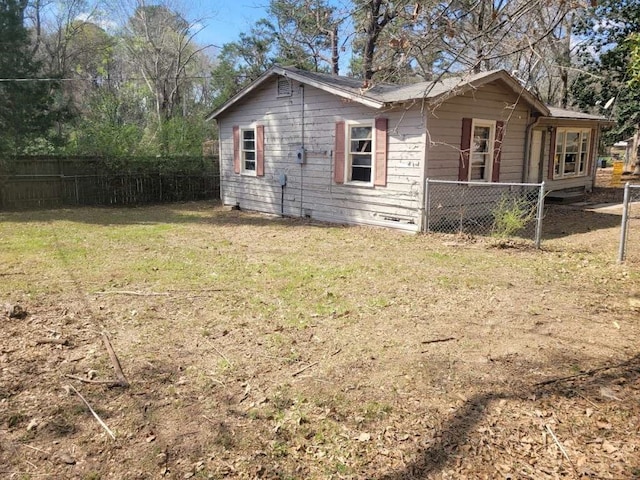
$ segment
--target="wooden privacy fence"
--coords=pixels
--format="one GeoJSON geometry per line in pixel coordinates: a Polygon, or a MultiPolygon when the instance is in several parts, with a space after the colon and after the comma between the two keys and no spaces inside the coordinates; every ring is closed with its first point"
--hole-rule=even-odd
{"type": "Polygon", "coordinates": [[[77,205],[106,205],[121,206],[154,203],[216,199],[220,198],[220,184],[217,158],[126,159],[117,161],[91,158],[23,157],[0,161],[0,209],[8,210],[38,208],[48,208],[77,205]]]}

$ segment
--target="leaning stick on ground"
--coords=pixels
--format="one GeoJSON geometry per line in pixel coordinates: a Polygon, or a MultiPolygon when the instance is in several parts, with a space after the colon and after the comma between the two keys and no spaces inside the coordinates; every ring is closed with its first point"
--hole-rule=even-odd
{"type": "Polygon", "coordinates": [[[111,361],[114,368],[117,380],[114,384],[115,386],[128,387],[130,385],[123,373],[120,363],[106,333],[103,331],[102,336],[103,342],[108,352],[111,361]]]}
{"type": "Polygon", "coordinates": [[[109,388],[114,387],[121,387],[123,386],[120,380],[94,380],[77,376],[75,375],[65,374],[64,377],[82,382],[87,384],[102,385],[109,387],[109,388]]]}
{"type": "Polygon", "coordinates": [[[68,386],[76,393],[89,409],[90,411],[99,423],[106,431],[112,438],[114,440],[116,439],[115,435],[96,413],[86,399],[77,391],[73,385],[68,386]]]}

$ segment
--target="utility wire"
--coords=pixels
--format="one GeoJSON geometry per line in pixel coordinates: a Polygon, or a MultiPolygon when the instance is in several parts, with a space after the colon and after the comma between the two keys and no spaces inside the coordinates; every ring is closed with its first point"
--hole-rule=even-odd
{"type": "MultiPolygon", "coordinates": [[[[84,81],[93,82],[98,80],[104,83],[114,82],[139,81],[147,81],[142,77],[132,77],[113,79],[107,79],[103,77],[99,77],[97,78],[0,78],[0,82],[62,82],[71,82],[84,81]]],[[[215,78],[212,76],[190,76],[186,77],[180,77],[181,80],[209,80],[215,78]]]]}

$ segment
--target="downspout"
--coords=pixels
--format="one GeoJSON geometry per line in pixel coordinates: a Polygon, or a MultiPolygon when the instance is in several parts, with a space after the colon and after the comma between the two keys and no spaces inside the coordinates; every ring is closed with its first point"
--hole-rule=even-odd
{"type": "Polygon", "coordinates": [[[222,142],[221,127],[222,129],[220,118],[215,118],[218,130],[217,134],[218,136],[217,142],[218,144],[218,164],[219,186],[219,196],[222,204],[224,205],[223,194],[223,175],[222,166],[223,164],[221,156],[222,156],[222,142]]]}
{"type": "Polygon", "coordinates": [[[428,155],[430,144],[430,136],[428,130],[428,115],[427,111],[423,111],[424,125],[424,136],[425,136],[423,160],[421,175],[422,186],[420,198],[420,223],[419,228],[420,232],[426,232],[427,216],[430,212],[427,211],[427,176],[428,168],[427,170],[428,155]]]}
{"type": "Polygon", "coordinates": [[[282,178],[280,179],[281,193],[281,217],[284,217],[284,200],[285,188],[285,184],[282,178]]]}
{"type": "MultiPolygon", "coordinates": [[[[305,145],[305,107],[304,103],[305,99],[304,90],[304,84],[300,83],[301,101],[301,141],[300,148],[304,153],[305,145]]],[[[304,217],[303,212],[303,175],[304,157],[300,163],[300,218],[304,217]]]]}
{"type": "MultiPolygon", "coordinates": [[[[522,183],[528,183],[528,177],[530,158],[531,136],[532,131],[538,124],[542,116],[542,115],[538,113],[533,115],[535,116],[535,119],[527,125],[525,133],[525,140],[523,156],[522,175],[521,179],[522,183]]],[[[542,167],[539,170],[539,177],[542,173],[542,167]]],[[[537,178],[535,182],[530,183],[537,183],[537,178]]]]}

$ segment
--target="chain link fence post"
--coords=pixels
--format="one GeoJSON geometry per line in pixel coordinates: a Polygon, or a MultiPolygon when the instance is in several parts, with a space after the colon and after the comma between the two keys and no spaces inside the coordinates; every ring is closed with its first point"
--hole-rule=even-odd
{"type": "Polygon", "coordinates": [[[630,182],[626,182],[624,189],[623,212],[622,214],[621,229],[619,249],[618,256],[618,263],[622,263],[624,261],[626,244],[628,229],[629,208],[630,188],[630,182]]]}
{"type": "Polygon", "coordinates": [[[539,249],[541,245],[542,229],[542,224],[544,212],[545,182],[541,182],[538,198],[537,213],[536,223],[535,242],[536,249],[539,249]]]}
{"type": "Polygon", "coordinates": [[[423,213],[423,229],[425,233],[429,233],[430,209],[430,195],[429,182],[430,182],[429,178],[426,178],[425,183],[425,195],[424,199],[425,203],[423,213]]]}

